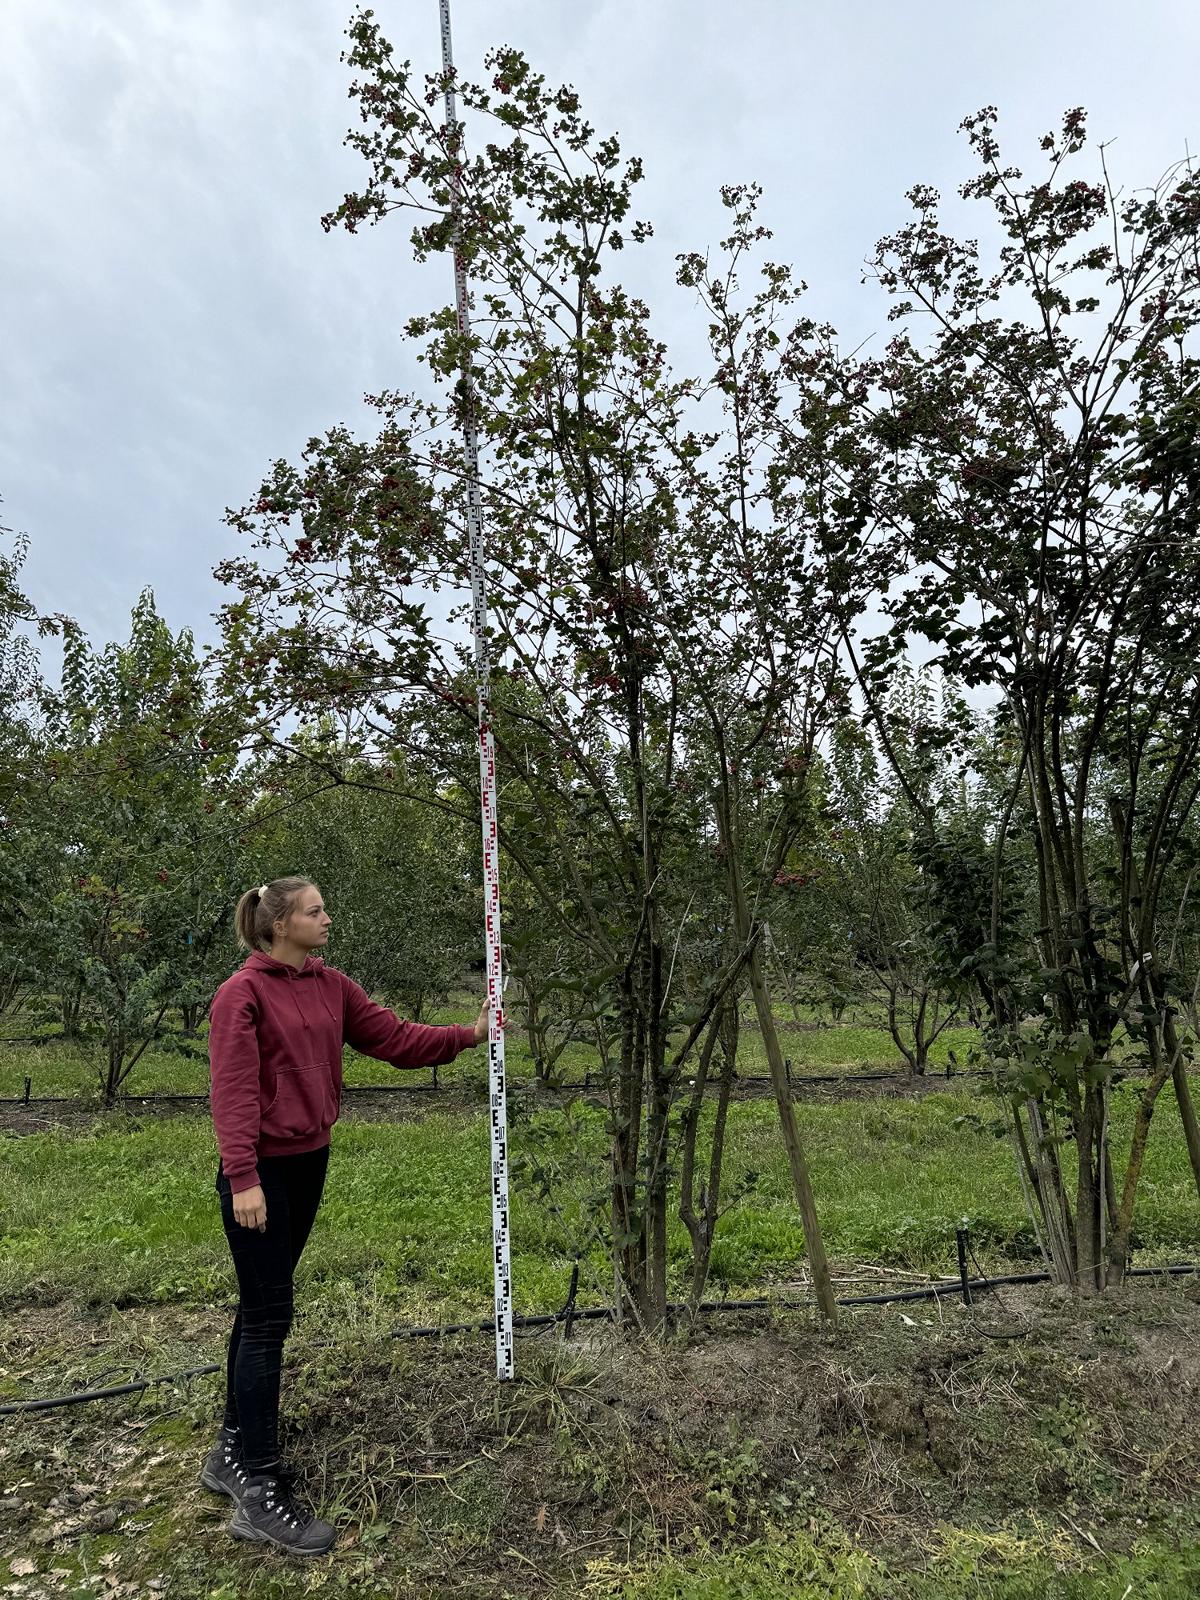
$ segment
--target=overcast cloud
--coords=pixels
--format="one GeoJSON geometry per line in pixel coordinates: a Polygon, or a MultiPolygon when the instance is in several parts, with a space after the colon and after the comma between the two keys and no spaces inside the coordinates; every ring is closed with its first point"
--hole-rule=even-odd
{"type": "MultiPolygon", "coordinates": [[[[221,595],[210,568],[238,545],[221,514],[254,491],[268,463],[336,421],[370,427],[362,393],[422,382],[400,330],[407,315],[449,295],[449,269],[414,268],[401,219],[354,237],[321,232],[318,217],[359,181],[358,160],[340,142],[352,115],[340,56],[350,0],[3,0],[0,4],[0,150],[2,157],[0,520],[33,538],[26,585],[40,607],[73,613],[97,642],[124,635],[138,590],[151,585],[168,620],[208,640],[221,595]]],[[[656,236],[636,274],[683,369],[699,326],[672,280],[673,255],[719,236],[718,185],[756,179],[766,188],[764,218],[777,234],[774,252],[810,284],[808,308],[856,340],[883,324],[882,297],[858,278],[872,241],[904,218],[903,191],[920,180],[951,194],[971,169],[958,121],[987,102],[999,105],[1006,158],[1033,165],[1035,139],[1073,105],[1087,106],[1092,137],[1114,141],[1111,164],[1124,185],[1143,185],[1200,140],[1196,87],[1200,10],[1191,0],[1071,0],[842,0],[453,0],[459,70],[474,76],[489,45],[516,44],[551,78],[575,83],[593,122],[646,160],[647,179],[637,213],[654,221],[656,236]]],[[[430,71],[438,64],[437,0],[374,0],[377,17],[399,51],[430,71]]]]}

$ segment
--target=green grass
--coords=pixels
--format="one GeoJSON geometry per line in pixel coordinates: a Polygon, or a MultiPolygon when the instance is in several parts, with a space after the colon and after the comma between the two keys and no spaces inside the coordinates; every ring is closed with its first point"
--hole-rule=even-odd
{"type": "MultiPolygon", "coordinates": [[[[901,1071],[906,1065],[886,1028],[862,1022],[847,1022],[818,1028],[790,1029],[781,1016],[780,1036],[784,1054],[791,1060],[794,1073],[802,1076],[806,1073],[901,1071]]],[[[968,1028],[949,1028],[938,1038],[929,1054],[930,1070],[945,1069],[951,1049],[962,1054],[977,1037],[975,1030],[968,1028]]],[[[739,1071],[766,1075],[768,1069],[761,1037],[756,1029],[743,1028],[739,1045],[739,1071]]]]}
{"type": "MultiPolygon", "coordinates": [[[[77,1295],[99,1303],[179,1300],[201,1303],[232,1293],[232,1280],[213,1187],[216,1152],[209,1119],[200,1111],[174,1117],[100,1121],[83,1134],[60,1130],[5,1140],[0,1180],[0,1297],[77,1295]]],[[[957,1090],[906,1100],[805,1103],[797,1107],[829,1251],[837,1263],[874,1262],[936,1273],[952,1270],[955,1224],[964,1215],[988,1267],[1029,1258],[1034,1246],[1018,1193],[1009,1146],[960,1120],[982,1106],[973,1091],[957,1090]]],[[[318,1298],[366,1282],[406,1320],[488,1310],[491,1288],[487,1129],[485,1118],[431,1112],[403,1123],[342,1122],[335,1130],[327,1196],[303,1265],[318,1298]]],[[[585,1254],[584,1298],[603,1298],[610,1277],[603,1252],[589,1235],[589,1220],[604,1200],[606,1141],[603,1111],[577,1103],[567,1115],[556,1109],[515,1116],[510,1136],[515,1169],[536,1162],[548,1200],[525,1179],[513,1184],[514,1273],[518,1311],[542,1311],[561,1302],[575,1251],[585,1254]]],[[[746,1191],[720,1224],[712,1262],[712,1290],[741,1289],[796,1273],[805,1251],[772,1101],[758,1100],[732,1106],[726,1164],[727,1192],[746,1191]]],[[[1155,1118],[1137,1218],[1137,1244],[1156,1258],[1195,1251],[1196,1201],[1175,1105],[1165,1098],[1155,1118]]],[[[680,1291],[688,1256],[686,1234],[673,1220],[668,1241],[680,1291]]],[[[1120,1150],[1131,1112],[1128,1093],[1117,1094],[1114,1107],[1114,1148],[1120,1150]]]]}
{"type": "MultiPolygon", "coordinates": [[[[780,1038],[795,1075],[904,1070],[904,1061],[885,1027],[863,1020],[796,1029],[787,1015],[780,1011],[780,1038]]],[[[38,1044],[0,1043],[0,1097],[21,1097],[28,1074],[33,1096],[96,1095],[99,1082],[96,1058],[81,1047],[52,1036],[38,1044]]],[[[162,1093],[207,1093],[208,1077],[205,1034],[187,1041],[171,1030],[166,1048],[149,1048],[133,1070],[124,1088],[132,1096],[162,1093]]],[[[356,1086],[393,1085],[403,1076],[390,1066],[346,1050],[345,1081],[356,1086]]],[[[518,1017],[511,1018],[506,1034],[506,1053],[510,1077],[517,1080],[533,1077],[532,1059],[518,1017]]],[[[559,1076],[576,1083],[597,1066],[596,1050],[584,1042],[568,1046],[555,1066],[559,1076]]],[[[742,1028],[738,1069],[746,1076],[767,1076],[768,1068],[760,1033],[750,1024],[742,1028]]],[[[436,1025],[474,1022],[479,1002],[464,992],[428,1012],[423,1020],[436,1025]]],[[[931,1070],[944,1069],[951,1049],[963,1053],[976,1036],[970,1028],[946,1029],[929,1055],[931,1070]]],[[[446,1083],[481,1079],[485,1072],[483,1051],[468,1052],[439,1072],[446,1083]]],[[[36,1031],[19,1017],[5,1020],[5,1033],[11,1037],[36,1031]]],[[[413,1082],[429,1082],[429,1070],[414,1073],[413,1082]]]]}
{"type": "Polygon", "coordinates": [[[734,1552],[710,1552],[682,1563],[670,1563],[625,1585],[621,1600],[1134,1600],[1193,1600],[1200,1588],[1200,1549],[1194,1545],[1177,1548],[1150,1541],[1128,1556],[1099,1556],[1084,1563],[1060,1537],[1024,1538],[973,1534],[971,1529],[945,1530],[945,1542],[923,1574],[904,1572],[867,1554],[835,1530],[817,1539],[802,1531],[760,1540],[734,1552]]]}
{"type": "MultiPolygon", "coordinates": [[[[1187,1542],[1192,1503],[1148,1449],[1186,1437],[1186,1391],[1145,1386],[1132,1335],[1101,1320],[1059,1352],[1047,1332],[1016,1345],[980,1343],[967,1320],[931,1309],[847,1318],[831,1333],[809,1318],[759,1318],[718,1366],[710,1335],[701,1350],[644,1356],[663,1376],[662,1417],[737,1416],[742,1433],[785,1404],[762,1399],[781,1373],[816,1409],[784,1413],[773,1439],[789,1476],[776,1481],[772,1443],[743,1482],[737,1451],[717,1426],[692,1450],[665,1456],[631,1357],[623,1355],[607,1401],[591,1400],[587,1347],[523,1342],[520,1385],[494,1400],[485,1341],[439,1347],[380,1339],[391,1326],[488,1315],[492,1279],[486,1118],[426,1101],[418,1120],[338,1124],[325,1202],[302,1266],[288,1411],[335,1463],[321,1485],[360,1540],[312,1575],[333,1593],[530,1593],[520,1554],[550,1501],[545,1547],[531,1550],[555,1582],[537,1592],[625,1600],[1183,1600],[1200,1592],[1200,1547],[1187,1542]],[[715,1513],[697,1532],[687,1502],[670,1512],[685,1542],[613,1538],[587,1577],[581,1565],[614,1495],[618,1468],[651,1497],[629,1524],[634,1531],[680,1494],[730,1489],[738,1518],[733,1537],[715,1513]],[[929,1489],[911,1529],[887,1502],[892,1479],[879,1479],[879,1532],[853,1532],[846,1501],[825,1500],[813,1468],[843,1474],[881,1449],[929,1489]],[[1112,1436],[1078,1427],[1088,1388],[1126,1370],[1113,1353],[1128,1348],[1129,1390],[1112,1400],[1112,1436]],[[420,1587],[411,1574],[416,1552],[448,1574],[474,1559],[497,1575],[496,1588],[420,1587]],[[550,1539],[559,1513],[579,1549],[569,1582],[550,1539]],[[939,1442],[971,1436],[954,1460],[936,1464],[909,1415],[939,1442]],[[1057,1517],[1060,1502],[1114,1554],[1089,1551],[1057,1517]],[[771,1331],[791,1325],[804,1365],[784,1368],[771,1331]],[[498,1422],[502,1402],[529,1419],[511,1440],[498,1422]],[[751,1337],[768,1345],[762,1361],[739,1379],[751,1337]],[[637,1426],[637,1451],[625,1462],[620,1428],[637,1426]],[[1067,1488],[1044,1490],[1061,1466],[1067,1488]],[[423,1476],[415,1449],[434,1450],[423,1476]]],[[[212,1185],[217,1155],[207,1114],[198,1107],[174,1117],[111,1115],[87,1126],[3,1139],[0,1149],[0,1311],[32,1331],[1,1356],[0,1395],[66,1392],[136,1369],[163,1373],[219,1357],[235,1286],[212,1185]]],[[[1032,1247],[1007,1144],[971,1125],[991,1105],[971,1083],[911,1098],[803,1102],[796,1108],[835,1270],[863,1261],[940,1272],[952,1269],[955,1222],[967,1214],[986,1266],[1023,1261],[1032,1247]]],[[[70,1570],[79,1596],[98,1600],[97,1561],[112,1555],[133,1583],[165,1570],[181,1600],[285,1600],[291,1579],[278,1565],[223,1542],[224,1512],[193,1492],[195,1464],[213,1421],[219,1379],[183,1393],[19,1422],[0,1443],[0,1476],[61,1486],[79,1476],[79,1441],[90,1427],[96,1459],[140,1417],[149,1421],[141,1467],[91,1473],[99,1483],[160,1481],[139,1535],[85,1535],[77,1547],[47,1549],[21,1524],[38,1571],[70,1570]]],[[[604,1112],[586,1103],[529,1110],[533,1097],[513,1097],[513,1238],[517,1310],[540,1311],[561,1304],[575,1248],[588,1249],[583,1302],[606,1296],[609,1272],[586,1227],[607,1163],[604,1112]]],[[[803,1266],[803,1245],[771,1100],[745,1100],[731,1107],[726,1183],[747,1192],[719,1224],[711,1292],[750,1292],[803,1266]]],[[[1165,1095],[1155,1116],[1137,1222],[1142,1259],[1194,1253],[1197,1206],[1175,1104],[1165,1095]]],[[[1134,1090],[1114,1095],[1114,1149],[1127,1143],[1134,1090]]],[[[677,1222],[668,1237],[678,1293],[688,1254],[677,1222]]],[[[1166,1333],[1165,1292],[1146,1325],[1166,1333]]]]}

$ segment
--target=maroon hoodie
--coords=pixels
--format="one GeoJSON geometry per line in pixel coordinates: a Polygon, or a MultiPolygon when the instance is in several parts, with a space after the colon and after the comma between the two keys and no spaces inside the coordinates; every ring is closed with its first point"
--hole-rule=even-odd
{"type": "Polygon", "coordinates": [[[223,1170],[234,1194],[258,1185],[257,1158],[309,1152],[327,1145],[340,1108],[343,1044],[399,1068],[444,1064],[476,1043],[472,1026],[428,1026],[404,1020],[372,1001],[359,984],[310,955],[301,971],[256,950],[216,992],[210,1011],[211,1108],[223,1170]]]}

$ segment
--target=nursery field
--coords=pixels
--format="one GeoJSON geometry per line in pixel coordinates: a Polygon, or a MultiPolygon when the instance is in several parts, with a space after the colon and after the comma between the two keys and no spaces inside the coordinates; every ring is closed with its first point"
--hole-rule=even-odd
{"type": "MultiPolygon", "coordinates": [[[[228,1540],[226,1507],[194,1484],[218,1411],[213,1375],[83,1407],[0,1419],[0,1593],[88,1597],[159,1594],[191,1600],[264,1600],[306,1592],[447,1596],[608,1595],[634,1600],[1036,1596],[1186,1596],[1200,1585],[1193,1535],[1199,1527],[1200,1298],[1188,1280],[1145,1280],[1083,1312],[1047,1288],[1010,1289],[969,1311],[951,1300],[857,1309],[828,1331],[805,1309],[710,1316],[688,1342],[620,1341],[603,1323],[519,1339],[517,1381],[497,1391],[486,1337],[417,1342],[390,1337],[397,1329],[488,1315],[491,1281],[482,1059],[464,1056],[437,1095],[396,1095],[360,1114],[351,1100],[336,1131],[327,1197],[305,1259],[285,1379],[286,1447],[342,1533],[334,1554],[298,1571],[228,1540]]],[[[220,1363],[234,1288],[212,1186],[216,1151],[203,1106],[167,1114],[134,1107],[53,1127],[14,1108],[0,1166],[0,1403],[220,1363]]],[[[987,1272],[1038,1266],[1007,1143],[988,1129],[995,1108],[972,1079],[912,1094],[823,1098],[800,1087],[797,1109],[840,1296],[898,1288],[954,1271],[955,1226],[963,1217],[987,1272]]],[[[518,1313],[558,1309],[578,1257],[580,1308],[606,1303],[612,1279],[597,1228],[603,1195],[604,1110],[588,1095],[544,1099],[517,1087],[512,1108],[514,1278],[518,1313]]],[[[718,1230],[708,1296],[805,1301],[809,1285],[772,1101],[746,1098],[732,1105],[725,1181],[732,1203],[718,1230]]],[[[1196,1202],[1174,1105],[1164,1097],[1156,1116],[1139,1204],[1136,1260],[1153,1265],[1196,1255],[1196,1202]]],[[[896,1065],[889,1041],[870,1025],[796,1029],[787,1036],[797,1077],[896,1065]]],[[[55,1043],[7,1049],[5,1091],[28,1071],[42,1094],[81,1088],[81,1062],[55,1043]]],[[[178,1089],[197,1065],[169,1053],[140,1063],[137,1088],[178,1089]]],[[[514,1034],[509,1069],[518,1084],[529,1065],[514,1034]]],[[[1115,1132],[1128,1126],[1129,1089],[1115,1095],[1115,1132]]],[[[687,1238],[677,1223],[671,1252],[682,1280],[687,1238]]],[[[353,1066],[366,1082],[396,1081],[387,1067],[353,1066]]],[[[749,1034],[738,1071],[762,1071],[749,1034]]]]}
{"type": "MultiPolygon", "coordinates": [[[[863,1072],[901,1072],[905,1065],[886,1029],[871,1017],[835,1024],[821,1023],[807,1007],[798,1017],[782,1010],[778,1019],[783,1044],[797,1076],[863,1072]]],[[[96,1061],[82,1050],[60,1042],[52,1028],[38,1030],[32,1021],[8,1017],[0,1042],[0,1099],[21,1096],[28,1076],[31,1096],[96,1095],[99,1081],[96,1061]]],[[[150,1049],[138,1063],[125,1086],[128,1095],[205,1093],[209,1082],[204,1036],[189,1040],[171,1032],[167,1049],[150,1049]]],[[[358,1086],[430,1082],[429,1070],[416,1071],[410,1080],[387,1064],[346,1051],[345,1082],[358,1086]]],[[[567,1045],[555,1066],[558,1077],[581,1084],[587,1071],[596,1067],[596,1050],[586,1042],[567,1045]]],[[[505,1039],[510,1080],[517,1082],[533,1076],[530,1055],[517,1019],[511,1018],[505,1039]]],[[[433,1024],[474,1021],[479,998],[457,991],[446,1006],[429,1009],[420,1020],[433,1024]]],[[[944,1071],[952,1052],[965,1053],[975,1033],[966,1027],[947,1029],[930,1050],[930,1072],[944,1071]]],[[[439,1071],[439,1080],[448,1084],[485,1081],[484,1053],[469,1052],[439,1071]]],[[[756,1028],[745,1026],[739,1048],[739,1072],[748,1076],[767,1075],[767,1063],[756,1028]]]]}

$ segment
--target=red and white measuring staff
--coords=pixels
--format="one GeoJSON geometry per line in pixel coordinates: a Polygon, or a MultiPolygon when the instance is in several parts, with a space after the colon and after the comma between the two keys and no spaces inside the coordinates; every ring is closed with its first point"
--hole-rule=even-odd
{"type": "MultiPolygon", "coordinates": [[[[503,1380],[514,1376],[505,1061],[502,1004],[503,997],[495,752],[490,716],[490,664],[486,635],[486,606],[482,522],[474,387],[471,379],[469,349],[470,319],[465,265],[456,233],[454,269],[458,329],[464,341],[463,373],[465,390],[464,442],[473,614],[474,652],[477,694],[485,906],[486,967],[489,1009],[489,1065],[495,1333],[497,1376],[503,1380]]],[[[449,0],[439,0],[443,67],[446,79],[445,102],[446,129],[452,139],[457,127],[449,0]]],[[[455,175],[455,205],[460,197],[460,179],[455,175]]]]}

